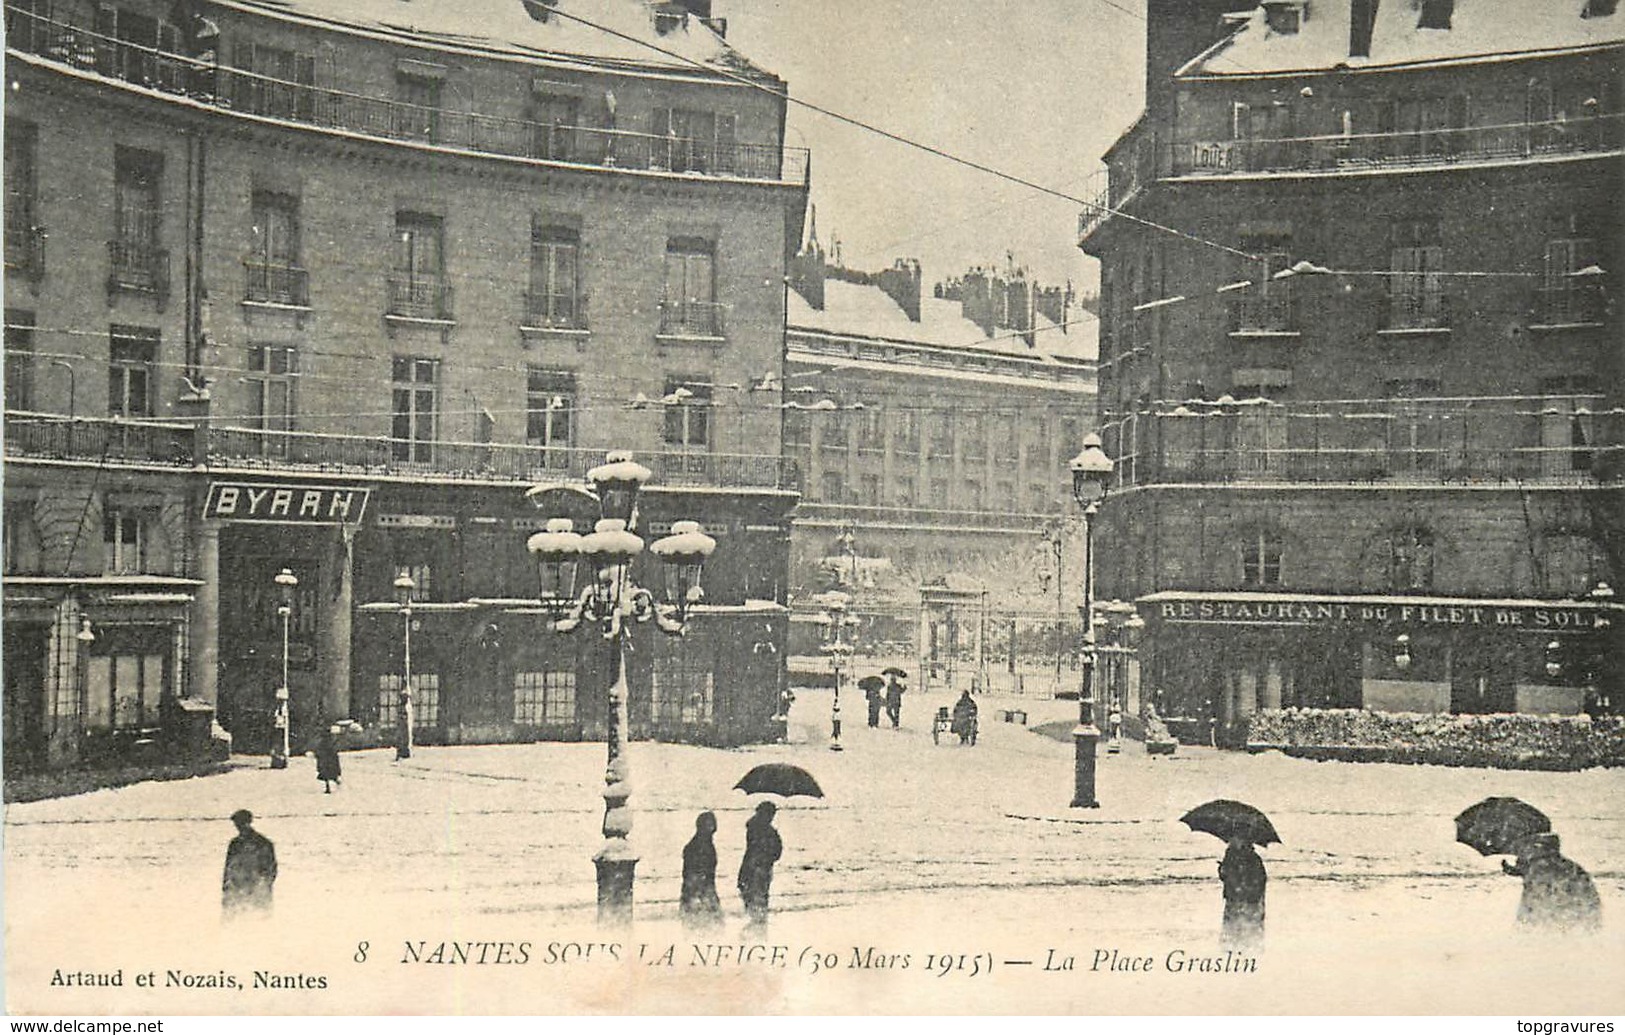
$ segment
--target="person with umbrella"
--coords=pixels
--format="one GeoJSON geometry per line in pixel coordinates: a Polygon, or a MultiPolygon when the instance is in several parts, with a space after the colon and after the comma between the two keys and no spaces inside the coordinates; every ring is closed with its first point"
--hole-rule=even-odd
{"type": "Polygon", "coordinates": [[[746,826],[746,846],[738,874],[737,883],[749,920],[746,933],[762,933],[766,928],[773,869],[782,852],[782,840],[771,824],[777,809],[772,802],[761,802],[746,826]]]}
{"type": "Polygon", "coordinates": [[[1228,849],[1217,867],[1223,889],[1222,941],[1239,948],[1256,945],[1263,933],[1267,871],[1254,846],[1276,843],[1280,840],[1268,818],[1256,808],[1241,802],[1221,799],[1205,803],[1181,818],[1193,831],[1206,832],[1226,840],[1228,849]]]}
{"type": "Polygon", "coordinates": [[[886,682],[882,676],[870,675],[862,678],[859,682],[859,688],[864,692],[867,708],[867,724],[869,728],[878,728],[882,709],[884,704],[884,693],[886,682]]]}
{"type": "Polygon", "coordinates": [[[713,839],[718,826],[717,818],[712,811],[703,811],[696,818],[696,833],[683,849],[681,888],[679,912],[685,926],[698,930],[715,928],[721,924],[722,912],[715,882],[717,855],[713,839]]]}
{"type": "Polygon", "coordinates": [[[1524,878],[1523,893],[1517,913],[1518,923],[1537,928],[1594,929],[1600,925],[1600,900],[1589,874],[1581,867],[1561,854],[1559,837],[1551,831],[1551,821],[1542,811],[1517,798],[1489,797],[1468,808],[1456,817],[1457,841],[1472,847],[1483,856],[1515,854],[1516,863],[1502,862],[1503,873],[1524,878]]]}
{"type": "Polygon", "coordinates": [[[882,673],[889,679],[886,687],[885,706],[886,712],[893,729],[899,729],[902,701],[902,696],[905,691],[902,681],[907,675],[901,668],[892,667],[887,669],[882,673]]]}

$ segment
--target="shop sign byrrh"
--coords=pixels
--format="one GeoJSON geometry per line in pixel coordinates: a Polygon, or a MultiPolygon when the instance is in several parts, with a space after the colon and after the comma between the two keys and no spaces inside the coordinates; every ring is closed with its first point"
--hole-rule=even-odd
{"type": "Polygon", "coordinates": [[[1165,599],[1146,602],[1155,618],[1168,623],[1313,626],[1351,624],[1486,627],[1540,631],[1567,630],[1591,630],[1600,618],[1592,609],[1560,604],[1488,603],[1484,604],[1338,600],[1301,601],[1261,599],[1257,600],[1165,599]]]}
{"type": "Polygon", "coordinates": [[[211,482],[203,513],[204,519],[241,522],[289,524],[353,524],[361,521],[370,493],[368,488],[249,482],[211,482]]]}

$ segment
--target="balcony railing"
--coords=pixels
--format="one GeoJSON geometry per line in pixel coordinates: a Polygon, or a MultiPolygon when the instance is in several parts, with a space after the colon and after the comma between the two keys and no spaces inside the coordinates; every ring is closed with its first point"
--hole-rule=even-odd
{"type": "Polygon", "coordinates": [[[1051,516],[1027,512],[950,509],[923,504],[907,507],[894,507],[818,502],[803,502],[796,508],[796,522],[828,522],[900,526],[979,529],[1003,531],[1025,529],[1037,531],[1045,520],[1053,520],[1051,516]]]}
{"type": "Polygon", "coordinates": [[[305,269],[294,266],[248,260],[244,263],[246,274],[245,301],[301,307],[309,307],[308,274],[305,269]]]}
{"type": "Polygon", "coordinates": [[[413,275],[392,275],[388,281],[389,296],[387,314],[393,316],[414,319],[448,321],[452,319],[453,290],[442,275],[417,274],[413,275]]]}
{"type": "Polygon", "coordinates": [[[45,232],[43,228],[31,225],[12,225],[8,223],[4,233],[4,267],[35,279],[43,275],[44,270],[45,232]]]}
{"type": "Polygon", "coordinates": [[[226,64],[210,63],[117,39],[7,5],[8,49],[31,54],[74,69],[177,95],[221,109],[329,130],[508,157],[615,169],[806,184],[810,168],[809,151],[779,145],[691,139],[608,127],[570,126],[421,106],[274,78],[226,64]]]}
{"type": "Polygon", "coordinates": [[[567,330],[585,330],[587,326],[585,317],[584,306],[579,299],[572,295],[533,291],[527,291],[526,299],[525,327],[567,330]]]}
{"type": "Polygon", "coordinates": [[[725,334],[722,303],[693,301],[683,302],[663,301],[659,303],[660,311],[659,335],[677,337],[722,338],[725,334]]]}
{"type": "Polygon", "coordinates": [[[1231,334],[1283,334],[1297,332],[1296,311],[1291,293],[1282,286],[1272,284],[1270,292],[1239,295],[1231,299],[1229,313],[1231,334]]]}
{"type": "Polygon", "coordinates": [[[1416,292],[1395,292],[1388,295],[1384,330],[1395,331],[1447,330],[1452,326],[1452,297],[1440,291],[1420,291],[1416,292]]]}
{"type": "MultiPolygon", "coordinates": [[[[46,460],[121,463],[236,470],[308,471],[365,476],[432,476],[448,480],[487,480],[527,484],[549,480],[582,482],[588,470],[604,463],[607,450],[512,443],[431,442],[414,451],[419,460],[396,459],[397,441],[389,438],[108,419],[71,418],[56,414],[9,411],[5,415],[5,457],[46,460]]],[[[638,452],[639,460],[658,472],[660,485],[799,491],[799,467],[793,460],[779,456],[665,450],[638,452]]]]}
{"type": "Polygon", "coordinates": [[[1203,140],[1152,144],[1148,126],[1131,131],[1144,139],[1120,141],[1105,183],[1092,182],[1093,196],[1079,215],[1079,241],[1087,239],[1148,181],[1168,177],[1224,177],[1239,174],[1305,174],[1354,171],[1412,170],[1625,151],[1625,112],[1611,112],[1588,116],[1450,129],[1380,133],[1327,135],[1258,140],[1203,140]]]}
{"type": "Polygon", "coordinates": [[[153,294],[162,302],[168,295],[170,283],[170,258],[168,250],[143,242],[116,239],[109,242],[109,271],[108,286],[109,292],[128,291],[153,294]]]}
{"type": "Polygon", "coordinates": [[[1541,324],[1550,326],[1602,324],[1606,320],[1608,300],[1601,284],[1570,284],[1539,289],[1538,319],[1541,324]]]}
{"type": "Polygon", "coordinates": [[[1106,451],[1116,459],[1115,484],[1262,482],[1401,485],[1538,483],[1576,485],[1625,482],[1625,408],[1605,408],[1601,396],[1466,399],[1358,400],[1295,403],[1289,408],[1263,402],[1189,404],[1141,414],[1106,426],[1106,451]]]}

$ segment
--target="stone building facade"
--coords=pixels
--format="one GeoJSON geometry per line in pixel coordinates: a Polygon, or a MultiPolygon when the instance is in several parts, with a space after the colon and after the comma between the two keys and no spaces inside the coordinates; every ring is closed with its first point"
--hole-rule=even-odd
{"type": "Polygon", "coordinates": [[[780,455],[778,397],[747,387],[782,364],[786,262],[800,240],[809,156],[782,145],[787,86],[730,47],[705,2],[414,3],[408,27],[393,4],[122,3],[7,3],[5,625],[7,765],[71,764],[96,749],[157,752],[211,717],[251,751],[266,747],[282,658],[277,571],[298,577],[288,633],[295,747],[321,722],[350,717],[382,736],[394,720],[402,637],[390,586],[403,571],[416,582],[414,681],[420,741],[590,736],[602,726],[603,645],[541,634],[525,537],[540,521],[522,493],[536,482],[576,483],[611,448],[629,448],[655,472],[643,509],[646,536],[693,516],[719,539],[707,600],[685,640],[657,645],[634,676],[633,732],[732,742],[770,734],[782,672],[788,528],[798,481],[780,455]]]}
{"type": "Polygon", "coordinates": [[[1625,573],[1625,422],[1619,324],[1624,18],[1609,5],[1273,0],[1269,3],[1153,3],[1148,19],[1147,110],[1107,153],[1107,183],[1080,220],[1080,248],[1102,260],[1101,427],[1116,470],[1097,525],[1099,595],[1140,601],[1145,696],[1196,736],[1242,736],[1254,710],[1307,706],[1447,713],[1612,711],[1618,702],[1619,604],[1610,594],[1625,573]]]}

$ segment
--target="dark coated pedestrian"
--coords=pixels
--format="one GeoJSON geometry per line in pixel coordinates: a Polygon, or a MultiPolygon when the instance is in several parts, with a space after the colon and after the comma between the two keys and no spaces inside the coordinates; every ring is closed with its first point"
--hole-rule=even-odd
{"type": "Polygon", "coordinates": [[[712,929],[721,925],[722,911],[715,881],[717,864],[717,854],[713,839],[719,823],[712,811],[703,811],[696,818],[696,833],[683,849],[680,906],[680,916],[685,926],[697,930],[712,929]]]}
{"type": "Polygon", "coordinates": [[[889,677],[886,690],[885,707],[887,716],[893,729],[899,729],[903,694],[905,689],[899,677],[894,674],[889,677]]]}
{"type": "Polygon", "coordinates": [[[332,784],[342,785],[342,767],[340,754],[332,730],[329,726],[322,731],[314,750],[317,768],[317,778],[324,784],[324,793],[331,793],[332,784]]]}
{"type": "Polygon", "coordinates": [[[974,746],[978,733],[978,706],[972,698],[969,691],[965,689],[952,709],[951,730],[958,736],[960,745],[968,744],[974,746]]]}
{"type": "Polygon", "coordinates": [[[1218,868],[1223,887],[1224,906],[1221,938],[1225,944],[1240,947],[1254,946],[1262,939],[1265,914],[1265,898],[1267,875],[1263,862],[1250,840],[1239,836],[1231,839],[1218,868]]]}
{"type": "Polygon", "coordinates": [[[1537,833],[1519,842],[1516,864],[1501,863],[1505,873],[1523,878],[1523,891],[1517,913],[1517,922],[1528,927],[1569,931],[1594,931],[1600,927],[1601,915],[1599,895],[1587,871],[1561,854],[1559,836],[1554,833],[1537,833]]]}
{"type": "Polygon", "coordinates": [[[222,884],[222,901],[224,914],[227,919],[250,914],[267,914],[271,911],[273,886],[277,876],[277,863],[273,842],[252,828],[253,816],[249,810],[243,809],[232,814],[231,818],[239,833],[228,845],[222,884]]]}
{"type": "Polygon", "coordinates": [[[765,931],[769,908],[769,898],[774,866],[782,853],[782,840],[772,824],[777,807],[769,801],[758,805],[755,813],[746,825],[746,846],[738,875],[738,886],[749,921],[746,927],[746,933],[758,933],[765,931]]]}
{"type": "Polygon", "coordinates": [[[872,684],[865,691],[865,697],[867,708],[867,724],[869,728],[878,728],[883,707],[885,706],[885,700],[880,686],[872,684]]]}

